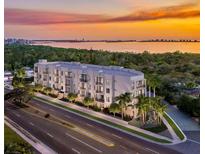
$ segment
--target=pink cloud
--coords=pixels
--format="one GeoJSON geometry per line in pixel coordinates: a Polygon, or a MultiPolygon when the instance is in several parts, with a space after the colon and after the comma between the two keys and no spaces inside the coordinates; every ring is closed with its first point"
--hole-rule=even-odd
{"type": "Polygon", "coordinates": [[[113,17],[105,15],[95,14],[87,14],[65,13],[53,12],[39,11],[33,10],[17,9],[5,8],[5,23],[8,24],[30,25],[51,24],[72,23],[99,23],[120,22],[128,22],[154,20],[160,19],[175,18],[181,18],[181,19],[185,18],[196,17],[200,16],[200,12],[198,8],[197,8],[192,4],[184,4],[186,5],[181,5],[175,6],[165,7],[152,10],[147,10],[139,12],[134,12],[124,16],[117,17],[113,17]]]}

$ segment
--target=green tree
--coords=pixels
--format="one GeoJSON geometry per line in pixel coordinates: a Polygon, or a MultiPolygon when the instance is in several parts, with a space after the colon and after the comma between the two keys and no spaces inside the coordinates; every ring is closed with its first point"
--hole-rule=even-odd
{"type": "Polygon", "coordinates": [[[42,91],[43,90],[43,86],[40,84],[36,84],[34,88],[37,92],[42,91]]]}
{"type": "Polygon", "coordinates": [[[43,88],[43,90],[46,94],[47,96],[52,90],[52,88],[50,87],[47,87],[43,88]]]}
{"type": "Polygon", "coordinates": [[[83,104],[87,107],[89,108],[89,106],[93,106],[94,102],[94,99],[89,97],[85,97],[83,100],[83,104]]]}
{"type": "Polygon", "coordinates": [[[69,101],[74,102],[75,100],[78,96],[77,94],[73,93],[69,93],[67,96],[67,99],[68,97],[69,101]]]}
{"type": "Polygon", "coordinates": [[[115,103],[112,103],[109,108],[109,111],[113,113],[115,117],[115,114],[120,112],[120,108],[119,104],[115,103]]]}
{"type": "Polygon", "coordinates": [[[124,114],[123,110],[124,110],[128,102],[129,104],[132,100],[131,95],[132,94],[127,92],[125,93],[124,93],[116,97],[115,100],[118,102],[119,106],[120,106],[122,119],[123,119],[123,114],[124,114]]]}

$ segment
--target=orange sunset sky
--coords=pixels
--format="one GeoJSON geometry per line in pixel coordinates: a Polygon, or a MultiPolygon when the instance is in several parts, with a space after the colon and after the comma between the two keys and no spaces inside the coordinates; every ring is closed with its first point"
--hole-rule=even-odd
{"type": "Polygon", "coordinates": [[[5,38],[12,37],[30,39],[110,39],[134,39],[138,40],[162,38],[167,39],[195,39],[199,40],[200,36],[200,15],[199,0],[172,0],[170,1],[162,0],[88,0],[30,0],[5,0],[5,38]]]}

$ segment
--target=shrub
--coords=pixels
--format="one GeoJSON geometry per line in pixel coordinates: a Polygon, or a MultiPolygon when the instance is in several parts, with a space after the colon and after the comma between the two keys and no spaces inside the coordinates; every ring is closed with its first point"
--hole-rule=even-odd
{"type": "Polygon", "coordinates": [[[58,95],[50,93],[49,96],[54,97],[52,98],[57,98],[58,96],[58,95]]]}
{"type": "Polygon", "coordinates": [[[100,108],[95,105],[93,106],[89,107],[95,111],[100,112],[102,110],[100,108]]]}

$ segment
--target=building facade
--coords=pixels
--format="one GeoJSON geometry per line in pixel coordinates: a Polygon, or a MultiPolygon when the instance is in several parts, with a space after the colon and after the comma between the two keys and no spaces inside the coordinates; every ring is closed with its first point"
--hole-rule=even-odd
{"type": "Polygon", "coordinates": [[[128,92],[132,93],[133,96],[146,95],[146,81],[144,78],[144,73],[130,69],[126,69],[122,67],[116,66],[105,66],[86,64],[82,64],[78,62],[47,62],[47,60],[39,60],[39,62],[34,65],[34,80],[35,84],[42,84],[43,86],[50,87],[63,93],[66,95],[69,93],[74,93],[78,94],[79,98],[90,97],[94,99],[100,107],[108,107],[114,101],[115,97],[123,93],[128,92]]]}

